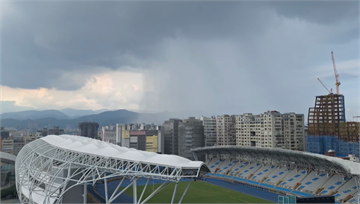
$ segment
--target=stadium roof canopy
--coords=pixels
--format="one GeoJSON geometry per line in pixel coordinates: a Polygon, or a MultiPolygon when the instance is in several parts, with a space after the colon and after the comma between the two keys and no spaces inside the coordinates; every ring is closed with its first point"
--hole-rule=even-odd
{"type": "Polygon", "coordinates": [[[0,156],[1,162],[12,164],[14,164],[16,159],[16,156],[5,152],[0,152],[0,156]]]}
{"type": "MultiPolygon", "coordinates": [[[[133,182],[129,185],[136,185],[136,180],[140,178],[155,179],[159,179],[176,182],[183,178],[195,178],[210,171],[204,162],[196,161],[192,161],[185,158],[174,155],[166,155],[141,151],[120,146],[89,138],[70,135],[59,135],[61,136],[50,135],[36,140],[24,146],[19,153],[16,159],[15,165],[16,175],[16,181],[19,198],[22,203],[61,203],[61,198],[68,190],[77,185],[95,184],[98,180],[105,180],[113,178],[129,179],[133,182]],[[53,187],[42,189],[40,184],[44,184],[53,187]],[[75,183],[74,186],[66,187],[69,182],[75,183]]],[[[106,198],[106,203],[110,203],[124,191],[120,191],[117,195],[113,194],[110,198],[106,198]]],[[[162,184],[159,188],[163,188],[162,184]]]]}
{"type": "Polygon", "coordinates": [[[297,151],[281,149],[260,148],[254,147],[228,146],[213,146],[211,147],[207,147],[195,148],[190,151],[196,154],[228,154],[241,159],[262,163],[275,163],[279,165],[302,168],[311,168],[320,171],[344,174],[349,175],[360,175],[360,163],[355,162],[339,158],[306,152],[297,151]]]}

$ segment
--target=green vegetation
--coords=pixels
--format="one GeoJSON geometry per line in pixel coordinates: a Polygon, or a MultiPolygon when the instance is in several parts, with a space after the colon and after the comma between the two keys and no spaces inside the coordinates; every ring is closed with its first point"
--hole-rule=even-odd
{"type": "MultiPolygon", "coordinates": [[[[225,188],[221,187],[201,181],[195,181],[197,182],[192,182],[182,202],[183,203],[273,203],[270,201],[266,200],[245,194],[225,188]]],[[[147,203],[170,203],[172,196],[175,184],[172,183],[159,192],[153,197],[147,203]]],[[[174,203],[178,203],[188,183],[189,182],[180,182],[178,185],[177,193],[175,197],[174,203]]],[[[153,185],[148,185],[142,200],[153,192],[153,185]]],[[[138,198],[139,198],[143,190],[144,186],[138,186],[137,190],[138,198]]],[[[131,187],[125,191],[128,195],[132,196],[134,194],[131,187]]],[[[154,189],[161,185],[159,184],[155,184],[154,189]]]]}

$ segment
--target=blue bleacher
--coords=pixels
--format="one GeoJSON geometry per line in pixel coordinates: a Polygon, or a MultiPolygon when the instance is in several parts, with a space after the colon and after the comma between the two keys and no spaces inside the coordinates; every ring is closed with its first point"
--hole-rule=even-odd
{"type": "Polygon", "coordinates": [[[352,203],[353,203],[357,202],[356,198],[353,198],[348,201],[352,203]]]}
{"type": "Polygon", "coordinates": [[[274,186],[272,185],[261,183],[258,185],[261,186],[269,188],[274,188],[274,186]]]}
{"type": "Polygon", "coordinates": [[[236,177],[232,178],[239,181],[245,181],[245,179],[240,178],[236,177]]]}
{"type": "Polygon", "coordinates": [[[285,192],[291,192],[291,190],[289,189],[284,188],[280,187],[276,187],[273,189],[279,190],[285,192]]]}
{"type": "Polygon", "coordinates": [[[296,191],[292,191],[291,193],[302,196],[309,197],[307,196],[312,196],[314,195],[302,192],[296,191]]]}
{"type": "Polygon", "coordinates": [[[246,180],[245,182],[256,185],[260,183],[258,182],[252,181],[250,180],[246,180]]]}

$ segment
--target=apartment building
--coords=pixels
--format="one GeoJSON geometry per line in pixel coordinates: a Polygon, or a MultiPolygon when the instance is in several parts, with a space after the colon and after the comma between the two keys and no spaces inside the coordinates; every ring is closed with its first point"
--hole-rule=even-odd
{"type": "Polygon", "coordinates": [[[221,116],[217,116],[216,119],[216,144],[219,145],[236,145],[235,123],[235,116],[233,115],[223,115],[221,116]]]}
{"type": "Polygon", "coordinates": [[[103,126],[101,129],[101,140],[109,143],[116,144],[119,139],[117,139],[117,133],[116,128],[113,128],[113,126],[107,127],[109,126],[103,126]]]}
{"type": "Polygon", "coordinates": [[[37,139],[37,137],[33,136],[26,136],[22,137],[14,137],[6,139],[2,139],[1,142],[1,151],[9,153],[15,155],[17,155],[24,146],[25,145],[37,139]]]}
{"type": "Polygon", "coordinates": [[[216,118],[215,116],[209,117],[205,117],[203,116],[199,118],[202,122],[202,124],[204,128],[205,146],[215,146],[216,144],[216,118]]]}
{"type": "Polygon", "coordinates": [[[190,119],[186,119],[180,122],[179,121],[178,132],[178,144],[179,156],[181,156],[189,159],[192,160],[194,159],[192,153],[189,151],[193,148],[200,147],[204,147],[204,126],[202,125],[202,121],[193,117],[188,118],[190,119]]]}
{"type": "Polygon", "coordinates": [[[305,147],[305,139],[304,118],[303,114],[290,113],[286,113],[282,114],[277,111],[269,111],[262,114],[256,115],[249,113],[241,115],[235,117],[236,141],[236,145],[243,146],[248,146],[268,148],[280,148],[294,150],[298,150],[303,151],[305,147]]]}
{"type": "Polygon", "coordinates": [[[80,131],[80,136],[88,137],[90,138],[97,139],[98,137],[98,132],[99,124],[95,122],[81,122],[83,123],[79,123],[78,127],[80,131]]]}
{"type": "Polygon", "coordinates": [[[171,154],[178,155],[178,130],[179,122],[182,120],[178,119],[169,119],[163,123],[163,127],[164,145],[164,153],[167,154],[171,154]]]}

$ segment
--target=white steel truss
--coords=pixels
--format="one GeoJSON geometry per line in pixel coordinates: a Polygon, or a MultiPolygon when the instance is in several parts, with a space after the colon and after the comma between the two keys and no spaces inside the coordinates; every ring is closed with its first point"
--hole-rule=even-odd
{"type": "Polygon", "coordinates": [[[183,178],[190,178],[189,184],[180,200],[180,204],[192,180],[210,171],[205,164],[196,168],[187,166],[169,166],[161,164],[148,163],[145,161],[138,161],[121,159],[114,157],[110,157],[84,152],[78,152],[52,145],[42,139],[38,139],[24,146],[18,155],[15,162],[16,178],[16,186],[21,203],[32,204],[53,204],[62,203],[62,199],[66,192],[77,186],[84,186],[83,202],[86,203],[87,184],[94,186],[97,181],[103,181],[105,190],[105,198],[106,203],[111,203],[131,186],[133,186],[133,200],[135,204],[141,204],[145,203],[158,192],[172,182],[176,183],[171,203],[173,203],[178,182],[183,178]],[[160,179],[165,181],[145,199],[144,193],[150,179],[160,179]],[[107,182],[116,179],[122,179],[114,192],[108,196],[107,182]],[[137,180],[140,178],[147,178],[147,182],[140,197],[137,199],[137,180]],[[120,191],[118,190],[125,179],[130,179],[131,183],[120,191]]]}

